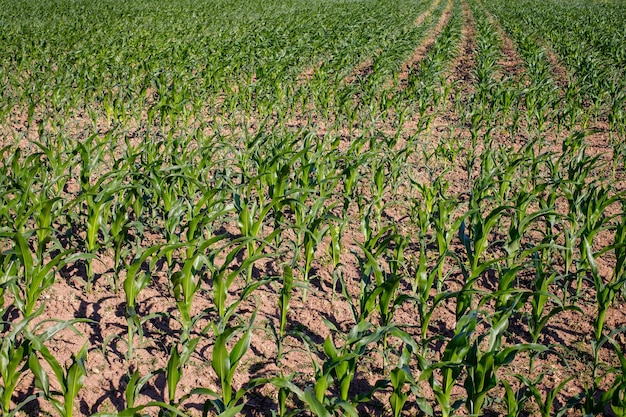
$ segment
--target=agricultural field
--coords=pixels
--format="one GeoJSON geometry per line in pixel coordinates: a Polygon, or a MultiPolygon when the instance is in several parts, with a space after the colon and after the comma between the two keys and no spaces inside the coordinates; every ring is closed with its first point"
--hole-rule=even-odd
{"type": "Polygon", "coordinates": [[[621,0],[177,0],[0,0],[0,416],[444,416],[626,416],[626,3],[621,0]]]}

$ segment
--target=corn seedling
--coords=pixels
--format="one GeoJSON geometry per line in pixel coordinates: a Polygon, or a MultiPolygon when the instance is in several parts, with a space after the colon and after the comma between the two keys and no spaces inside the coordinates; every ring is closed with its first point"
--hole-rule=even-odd
{"type": "Polygon", "coordinates": [[[38,384],[43,391],[46,398],[55,408],[59,414],[64,417],[71,417],[73,413],[74,404],[79,390],[82,388],[86,374],[85,363],[88,345],[86,343],[77,354],[72,356],[72,362],[70,366],[64,369],[49,351],[43,346],[38,347],[38,351],[50,367],[60,387],[60,392],[51,391],[49,383],[49,377],[43,369],[35,353],[29,355],[29,366],[36,378],[38,384]]]}
{"type": "Polygon", "coordinates": [[[240,360],[249,348],[252,328],[252,324],[256,315],[256,310],[250,320],[250,324],[247,326],[228,327],[221,332],[216,326],[214,329],[216,336],[211,361],[211,365],[219,380],[221,388],[221,394],[208,389],[197,389],[192,392],[196,393],[208,395],[212,398],[207,401],[204,406],[205,413],[212,408],[216,410],[220,416],[231,416],[235,415],[241,411],[245,404],[241,401],[247,391],[245,386],[233,392],[233,378],[240,360]],[[232,337],[236,336],[239,332],[244,332],[229,352],[227,344],[232,337]]]}
{"type": "Polygon", "coordinates": [[[421,381],[428,380],[435,394],[436,399],[443,417],[448,417],[463,404],[463,400],[452,402],[452,390],[460,376],[465,365],[467,357],[472,349],[470,338],[475,330],[477,322],[476,312],[472,311],[458,319],[454,337],[446,344],[442,358],[439,362],[431,363],[423,357],[418,357],[420,364],[421,373],[419,379],[421,381]],[[441,379],[436,378],[437,373],[441,373],[441,379]]]}

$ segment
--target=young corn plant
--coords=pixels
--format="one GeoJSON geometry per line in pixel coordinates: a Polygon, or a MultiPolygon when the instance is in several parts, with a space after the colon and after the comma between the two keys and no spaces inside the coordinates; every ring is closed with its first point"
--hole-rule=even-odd
{"type": "Polygon", "coordinates": [[[610,339],[609,340],[615,350],[619,360],[619,366],[615,367],[614,370],[615,380],[611,388],[607,391],[606,396],[610,399],[611,409],[617,417],[622,417],[626,416],[626,357],[616,340],[610,339]]]}
{"type": "MultiPolygon", "coordinates": [[[[607,208],[613,204],[624,200],[624,193],[613,193],[610,188],[599,184],[590,184],[585,191],[585,196],[578,199],[579,208],[583,214],[580,226],[580,237],[581,235],[580,246],[581,260],[585,266],[586,256],[588,252],[585,245],[585,239],[588,243],[594,241],[595,236],[602,231],[611,229],[613,227],[610,223],[613,218],[619,216],[606,216],[607,208]]],[[[589,259],[589,264],[593,261],[589,259]]]]}
{"type": "Polygon", "coordinates": [[[48,248],[48,244],[54,239],[53,227],[53,223],[60,215],[60,197],[50,198],[52,199],[47,198],[42,191],[38,196],[39,201],[35,202],[33,209],[34,213],[36,235],[37,237],[36,253],[35,254],[38,259],[41,259],[48,248]]]}
{"type": "Polygon", "coordinates": [[[585,417],[590,417],[606,413],[607,408],[610,408],[614,415],[621,417],[626,415],[626,402],[624,377],[624,373],[626,362],[624,355],[620,346],[613,337],[618,334],[626,331],[626,328],[622,327],[613,331],[603,338],[598,345],[593,347],[595,351],[599,350],[605,343],[610,343],[616,354],[619,362],[619,366],[614,366],[608,367],[603,375],[595,376],[595,369],[592,385],[586,383],[583,391],[568,401],[567,407],[580,409],[585,417]],[[601,384],[612,374],[615,379],[612,385],[607,389],[601,388],[601,384]]]}
{"type": "MultiPolygon", "coordinates": [[[[266,218],[274,208],[282,203],[282,199],[274,199],[263,206],[259,206],[256,202],[250,203],[242,199],[239,194],[235,194],[234,199],[236,209],[238,213],[238,219],[237,224],[243,237],[247,238],[247,255],[248,259],[252,259],[260,254],[265,245],[261,245],[257,247],[256,243],[260,241],[261,237],[261,230],[266,218]]],[[[246,275],[247,284],[251,282],[254,263],[252,262],[248,264],[246,275]]],[[[277,230],[273,233],[280,233],[280,230],[277,230]]],[[[266,240],[271,240],[271,237],[266,240]]]]}
{"type": "Polygon", "coordinates": [[[469,264],[466,268],[468,275],[476,276],[474,271],[478,270],[483,256],[489,246],[489,239],[493,230],[499,223],[508,210],[514,209],[510,206],[498,206],[483,216],[479,209],[475,209],[466,214],[471,222],[469,232],[466,234],[467,226],[464,220],[460,224],[458,236],[465,249],[469,264]]]}
{"type": "Polygon", "coordinates": [[[134,227],[137,235],[134,237],[138,240],[143,233],[144,227],[143,223],[131,220],[132,203],[131,194],[124,193],[111,207],[112,218],[106,234],[110,237],[108,244],[112,246],[113,258],[113,292],[118,293],[120,272],[127,256],[131,254],[131,250],[129,247],[131,235],[131,231],[134,227]]]}
{"type": "Polygon", "coordinates": [[[44,291],[52,286],[55,280],[55,275],[56,269],[61,268],[78,260],[85,259],[90,259],[91,256],[87,254],[72,254],[73,250],[68,250],[60,253],[48,261],[44,263],[44,259],[38,259],[36,255],[32,253],[29,243],[28,244],[29,235],[17,232],[12,237],[15,244],[12,254],[16,259],[16,279],[9,283],[9,288],[14,296],[14,303],[25,317],[31,316],[36,309],[40,296],[44,291]]]}
{"type": "MultiPolygon", "coordinates": [[[[621,220],[616,228],[614,239],[613,249],[616,261],[615,267],[614,267],[611,279],[614,281],[620,279],[619,277],[626,276],[626,224],[624,221],[625,216],[622,214],[621,220]]],[[[626,282],[622,287],[620,291],[622,300],[626,297],[626,282]]],[[[626,203],[622,203],[622,213],[626,212],[626,203]]]]}
{"type": "Polygon", "coordinates": [[[455,234],[455,231],[459,229],[464,219],[461,215],[453,220],[453,213],[457,206],[456,201],[442,196],[439,200],[436,208],[432,216],[435,235],[437,243],[439,260],[435,269],[437,273],[437,278],[436,287],[438,292],[442,292],[443,284],[445,279],[444,272],[444,258],[449,256],[449,248],[455,234]]]}
{"type": "Polygon", "coordinates": [[[38,346],[37,353],[33,353],[29,356],[29,366],[36,379],[36,383],[43,392],[45,397],[54,407],[61,417],[73,417],[74,406],[79,390],[83,387],[86,374],[85,362],[87,355],[88,344],[85,344],[77,354],[72,356],[72,362],[69,367],[64,369],[50,351],[42,345],[38,346]],[[38,352],[43,358],[55,376],[60,391],[53,391],[50,386],[49,377],[39,361],[37,354],[38,352]]]}
{"type": "Polygon", "coordinates": [[[286,333],[286,328],[288,321],[289,304],[291,299],[294,283],[293,271],[292,267],[287,265],[283,268],[282,285],[278,301],[279,321],[279,327],[276,336],[278,349],[277,358],[277,362],[282,361],[283,343],[286,333]]]}
{"type": "Polygon", "coordinates": [[[233,380],[236,371],[240,361],[249,348],[251,337],[252,328],[256,315],[256,310],[251,317],[248,325],[243,325],[232,327],[229,326],[223,330],[219,330],[217,326],[213,326],[216,337],[212,352],[211,365],[217,376],[221,387],[221,394],[206,388],[197,388],[191,392],[195,394],[203,394],[211,397],[204,405],[204,416],[211,409],[215,410],[221,417],[234,416],[241,412],[246,403],[242,401],[248,389],[244,387],[234,391],[233,380]],[[229,352],[228,348],[228,342],[239,333],[243,333],[239,339],[229,352]]]}
{"type": "Polygon", "coordinates": [[[376,220],[377,224],[380,224],[384,203],[383,196],[384,198],[385,190],[387,184],[385,172],[386,165],[385,161],[374,162],[372,169],[373,173],[372,190],[373,201],[374,203],[376,220]]]}
{"type": "MultiPolygon", "coordinates": [[[[509,227],[506,240],[503,244],[508,256],[506,261],[509,267],[513,268],[515,264],[521,260],[524,255],[529,250],[525,250],[522,241],[539,221],[544,218],[548,223],[552,217],[557,215],[552,205],[548,208],[529,213],[529,206],[537,200],[534,193],[520,192],[518,196],[509,227]]],[[[547,240],[546,245],[554,244],[553,239],[553,235],[550,228],[549,235],[543,240],[547,240]]]]}
{"type": "MultiPolygon", "coordinates": [[[[411,349],[411,345],[407,345],[403,350],[396,367],[391,371],[389,379],[392,390],[389,401],[392,411],[394,417],[398,417],[401,415],[407,400],[411,393],[416,391],[417,385],[409,366],[413,353],[411,349]],[[404,389],[405,385],[409,385],[409,392],[404,389]]],[[[421,409],[424,411],[424,402],[418,400],[421,409]]]]}
{"type": "Polygon", "coordinates": [[[74,160],[68,152],[64,145],[67,142],[63,140],[50,140],[50,135],[46,135],[44,141],[39,142],[37,141],[33,142],[41,151],[45,158],[43,162],[49,174],[50,189],[55,197],[60,197],[69,178],[69,171],[74,160]]]}
{"type": "MultiPolygon", "coordinates": [[[[543,417],[551,417],[554,413],[554,403],[558,394],[572,378],[571,377],[564,380],[551,390],[543,397],[539,384],[545,375],[542,373],[536,379],[531,379],[521,375],[515,375],[524,385],[527,388],[537,404],[539,408],[540,414],[543,417]]],[[[567,408],[560,410],[555,410],[557,411],[556,415],[563,415],[567,408]]]]}
{"type": "MultiPolygon", "coordinates": [[[[169,278],[179,314],[180,314],[181,332],[181,343],[185,345],[197,343],[197,340],[191,338],[191,332],[193,327],[199,319],[203,317],[204,313],[194,316],[191,313],[194,299],[196,294],[199,290],[202,283],[200,275],[205,266],[210,263],[209,259],[205,253],[209,248],[226,237],[223,235],[219,235],[200,243],[188,243],[192,250],[191,256],[187,256],[182,265],[181,269],[173,273],[169,278]]],[[[183,244],[165,245],[162,251],[164,253],[186,246],[183,244]]]]}
{"type": "Polygon", "coordinates": [[[526,351],[542,352],[548,350],[545,346],[538,344],[518,344],[501,348],[501,341],[504,331],[508,328],[509,316],[514,312],[511,310],[506,314],[493,315],[496,320],[492,324],[488,337],[488,343],[485,351],[481,350],[479,346],[481,342],[488,335],[482,335],[475,339],[464,361],[466,365],[467,376],[464,382],[464,386],[467,394],[466,407],[470,415],[481,415],[485,399],[488,393],[498,385],[499,380],[497,375],[498,369],[511,363],[518,353],[526,351]]]}
{"type": "Polygon", "coordinates": [[[346,222],[336,217],[331,217],[328,222],[328,226],[330,237],[330,242],[328,250],[330,255],[333,274],[333,285],[332,300],[334,303],[334,298],[336,293],[337,283],[339,281],[341,273],[341,264],[342,242],[343,229],[345,226],[346,222]]]}
{"type": "Polygon", "coordinates": [[[506,417],[519,417],[524,410],[524,406],[527,401],[531,398],[531,394],[524,388],[516,390],[513,389],[508,381],[503,379],[502,384],[505,389],[505,395],[504,400],[507,410],[506,417]]]}
{"type": "MultiPolygon", "coordinates": [[[[273,256],[269,254],[260,253],[254,256],[244,259],[239,265],[233,266],[236,257],[247,247],[249,247],[249,238],[241,238],[230,243],[238,244],[237,246],[229,251],[221,265],[217,265],[214,258],[219,254],[225,252],[226,247],[216,249],[209,254],[205,259],[206,264],[211,274],[212,284],[213,302],[218,315],[217,330],[222,331],[227,328],[229,320],[232,317],[240,303],[246,299],[260,286],[267,284],[272,279],[262,279],[246,282],[238,298],[230,304],[227,304],[227,297],[235,279],[248,271],[251,265],[260,259],[273,256]]],[[[207,247],[218,241],[216,237],[208,241],[203,246],[207,247]]],[[[263,241],[259,247],[261,248],[267,243],[263,241]]],[[[219,236],[220,240],[226,236],[219,236]]]]}
{"type": "Polygon", "coordinates": [[[596,291],[597,312],[594,321],[594,339],[591,344],[594,356],[594,365],[593,376],[596,377],[597,368],[599,360],[599,350],[604,337],[603,333],[606,316],[609,308],[615,301],[619,292],[626,281],[626,275],[617,278],[606,282],[603,277],[599,274],[597,264],[595,259],[596,255],[593,252],[590,244],[584,236],[583,238],[583,246],[586,253],[587,263],[589,264],[594,286],[596,291]]]}
{"type": "MultiPolygon", "coordinates": [[[[160,369],[148,373],[142,377],[139,371],[134,371],[128,379],[124,393],[125,406],[122,411],[115,413],[105,412],[94,414],[94,416],[101,417],[126,417],[144,415],[150,415],[143,410],[153,408],[157,410],[160,417],[178,416],[183,417],[187,417],[187,414],[178,409],[178,407],[162,401],[152,401],[142,404],[136,404],[139,398],[142,390],[149,381],[156,376],[162,374],[168,370],[160,369]]],[[[180,402],[187,398],[183,397],[180,402]]]]}
{"type": "Polygon", "coordinates": [[[415,286],[413,298],[417,302],[419,324],[421,337],[422,355],[428,347],[429,340],[428,335],[429,325],[433,315],[441,303],[448,299],[456,297],[456,293],[449,291],[437,291],[435,296],[431,298],[431,292],[435,286],[434,284],[438,277],[439,266],[443,263],[445,257],[440,257],[434,269],[428,270],[427,265],[425,249],[420,247],[419,263],[415,273],[415,286]]]}
{"type": "MultiPolygon", "coordinates": [[[[383,270],[378,259],[388,248],[393,239],[393,234],[389,233],[392,227],[390,226],[383,229],[373,237],[372,231],[368,229],[365,243],[361,246],[364,256],[358,256],[362,273],[358,298],[356,304],[353,298],[347,291],[347,286],[341,277],[341,284],[344,297],[349,304],[351,309],[355,324],[368,320],[370,316],[378,307],[378,299],[385,290],[384,285],[385,279],[383,270]]],[[[399,277],[394,277],[394,283],[386,289],[389,295],[395,293],[395,289],[399,283],[399,277]]]]}
{"type": "Polygon", "coordinates": [[[172,408],[160,409],[159,416],[166,417],[172,415],[171,409],[178,409],[182,403],[193,394],[191,392],[179,398],[177,396],[177,389],[182,377],[184,368],[189,361],[191,355],[196,347],[198,338],[191,343],[187,343],[182,346],[182,352],[179,352],[178,344],[174,343],[170,350],[170,355],[166,366],[164,370],[166,379],[168,398],[168,405],[172,408]]]}
{"type": "MultiPolygon", "coordinates": [[[[567,305],[559,298],[551,292],[551,286],[556,285],[561,278],[556,272],[551,271],[540,253],[534,252],[532,256],[535,273],[531,303],[531,310],[528,323],[532,343],[538,342],[544,328],[551,319],[556,315],[562,312],[571,310],[582,314],[582,310],[576,305],[567,305]]],[[[531,354],[530,369],[532,371],[535,357],[531,354]]]]}
{"type": "Polygon", "coordinates": [[[472,349],[471,336],[474,332],[477,324],[477,315],[475,311],[472,311],[458,319],[454,337],[447,343],[440,361],[431,364],[425,357],[418,356],[421,373],[419,379],[421,381],[428,380],[435,394],[436,400],[440,409],[442,417],[449,417],[463,404],[464,400],[459,400],[452,403],[452,390],[465,367],[466,360],[472,349]],[[440,380],[436,377],[437,373],[441,374],[440,380]]]}
{"type": "Polygon", "coordinates": [[[28,360],[33,350],[31,342],[29,338],[25,336],[27,328],[32,320],[43,312],[43,308],[41,308],[34,314],[25,318],[17,323],[5,323],[3,320],[2,324],[10,326],[10,330],[3,333],[0,345],[0,376],[2,380],[0,386],[0,406],[3,416],[11,416],[16,415],[18,411],[30,402],[36,399],[39,395],[35,394],[28,397],[21,403],[12,410],[12,401],[15,389],[22,378],[29,369],[28,360]]]}
{"type": "MultiPolygon", "coordinates": [[[[343,334],[331,322],[324,320],[334,336],[330,335],[324,340],[323,349],[325,359],[321,366],[311,357],[312,364],[315,370],[315,381],[312,387],[302,390],[283,378],[278,378],[268,381],[278,387],[284,388],[294,393],[318,416],[344,415],[359,416],[355,406],[360,402],[366,402],[371,400],[375,392],[384,388],[391,382],[386,380],[380,381],[368,392],[355,395],[351,395],[351,387],[358,370],[358,366],[369,351],[368,346],[380,342],[384,336],[391,336],[401,341],[409,352],[415,352],[418,347],[408,334],[394,326],[389,326],[373,328],[367,321],[362,321],[353,327],[347,335],[343,334]],[[343,339],[343,344],[339,345],[334,341],[338,337],[343,339]]],[[[403,406],[406,399],[406,393],[402,390],[405,381],[412,378],[406,372],[407,361],[410,360],[410,353],[401,355],[397,368],[395,385],[391,384],[395,393],[393,401],[397,408],[403,406]]],[[[310,342],[305,341],[305,345],[310,354],[310,342]]]]}
{"type": "MultiPolygon", "coordinates": [[[[150,272],[141,270],[148,258],[154,255],[161,248],[160,244],[144,249],[138,249],[136,258],[126,267],[126,277],[123,283],[123,288],[126,302],[127,337],[126,342],[127,348],[126,359],[129,363],[134,357],[134,343],[135,335],[139,336],[139,342],[142,343],[143,339],[143,325],[146,320],[141,318],[137,311],[137,303],[140,292],[147,287],[151,280],[150,272]]],[[[150,263],[151,270],[157,259],[155,256],[150,263]]]]}
{"type": "Polygon", "coordinates": [[[41,317],[44,310],[43,304],[37,311],[16,323],[3,323],[11,329],[4,334],[0,349],[0,374],[2,381],[0,388],[0,398],[3,415],[13,416],[28,403],[39,397],[43,397],[50,402],[61,416],[72,416],[76,395],[82,386],[85,373],[84,361],[87,350],[87,343],[77,354],[72,356],[72,364],[64,369],[45,346],[45,342],[51,339],[59,332],[65,329],[69,329],[80,335],[73,325],[80,322],[91,322],[87,319],[75,319],[58,322],[51,326],[39,331],[46,321],[41,321],[33,326],[33,320],[41,317]],[[35,386],[39,391],[33,393],[11,410],[11,401],[16,385],[28,371],[32,372],[35,386]],[[41,355],[57,378],[56,386],[60,387],[60,391],[53,391],[50,386],[48,375],[41,365],[39,358],[41,355]]]}
{"type": "MultiPolygon", "coordinates": [[[[96,257],[96,253],[103,243],[99,233],[105,234],[108,231],[106,226],[109,222],[109,218],[111,214],[110,210],[116,194],[124,188],[121,184],[120,179],[114,179],[110,182],[105,182],[113,173],[109,175],[105,175],[100,178],[94,186],[86,185],[85,193],[73,202],[72,205],[79,204],[83,199],[86,207],[86,230],[85,245],[86,253],[90,255],[86,260],[87,271],[86,272],[86,291],[90,293],[94,277],[93,266],[93,261],[96,257]]],[[[104,236],[104,241],[108,240],[108,236],[104,236]]]]}
{"type": "MultiPolygon", "coordinates": [[[[279,389],[278,398],[279,396],[279,405],[278,416],[287,416],[293,414],[287,412],[287,400],[289,393],[295,394],[300,401],[306,406],[308,411],[312,412],[317,417],[331,417],[332,415],[320,400],[316,396],[312,387],[309,387],[302,389],[292,382],[293,375],[286,377],[283,376],[269,379],[260,379],[255,382],[260,385],[265,383],[269,383],[279,389]]],[[[349,411],[346,411],[346,414],[351,415],[349,411]]]]}
{"type": "Polygon", "coordinates": [[[98,142],[98,134],[90,136],[84,143],[78,142],[73,152],[74,155],[79,155],[80,159],[80,168],[79,181],[81,194],[90,193],[92,176],[98,167],[99,168],[104,156],[106,144],[110,140],[110,136],[98,142]]]}
{"type": "Polygon", "coordinates": [[[5,317],[5,315],[13,305],[13,303],[5,304],[5,294],[7,290],[14,282],[17,278],[17,271],[18,265],[17,261],[9,256],[4,256],[0,255],[0,317],[5,317]]]}
{"type": "MultiPolygon", "coordinates": [[[[296,241],[293,243],[294,247],[302,247],[304,255],[303,278],[304,285],[303,292],[303,299],[306,300],[307,290],[307,286],[310,280],[310,273],[317,248],[328,231],[327,221],[331,216],[324,214],[325,211],[329,211],[333,208],[324,208],[326,197],[317,197],[311,204],[308,200],[309,192],[305,193],[299,193],[299,200],[293,197],[291,206],[295,215],[293,227],[296,232],[296,241]]],[[[295,252],[294,262],[300,257],[299,250],[295,252]]]]}
{"type": "MultiPolygon", "coordinates": [[[[404,276],[401,267],[404,261],[404,252],[409,242],[406,237],[398,233],[394,233],[386,237],[369,242],[361,248],[366,258],[364,275],[368,277],[372,275],[376,281],[367,289],[369,278],[366,279],[364,288],[367,299],[365,310],[373,308],[378,312],[380,327],[388,327],[392,325],[395,312],[403,303],[411,298],[408,294],[397,294],[400,283],[404,276]],[[381,261],[383,254],[387,258],[388,272],[384,270],[381,261]]],[[[387,366],[388,351],[387,336],[383,334],[382,343],[384,368],[387,366]]]]}
{"type": "Polygon", "coordinates": [[[469,234],[466,233],[466,226],[465,221],[461,221],[458,234],[459,238],[464,246],[466,255],[468,259],[468,264],[460,262],[461,269],[464,279],[464,284],[457,297],[457,304],[456,309],[457,315],[457,319],[473,308],[473,301],[474,285],[481,275],[489,269],[493,265],[501,261],[501,259],[492,259],[481,262],[484,252],[488,249],[491,232],[500,221],[502,217],[511,207],[507,206],[498,206],[489,212],[484,218],[480,215],[480,211],[476,209],[470,211],[467,215],[471,219],[472,226],[469,234]]]}

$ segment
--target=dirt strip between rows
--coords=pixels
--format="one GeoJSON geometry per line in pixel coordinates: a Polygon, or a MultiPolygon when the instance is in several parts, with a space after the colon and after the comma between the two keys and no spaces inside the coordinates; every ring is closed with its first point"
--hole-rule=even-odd
{"type": "MultiPolygon", "coordinates": [[[[350,84],[371,74],[373,71],[374,58],[369,57],[354,68],[349,76],[344,79],[344,84],[350,84]]],[[[421,26],[425,21],[433,12],[442,0],[435,0],[429,7],[429,8],[419,15],[414,22],[415,27],[421,26]]],[[[438,23],[429,36],[420,46],[430,41],[431,46],[433,44],[436,37],[449,18],[449,14],[442,26],[442,23],[446,12],[444,11],[438,23]]],[[[415,52],[411,60],[404,65],[402,71],[408,73],[410,63],[415,62],[415,52]]],[[[451,1],[449,1],[446,10],[448,12],[451,8],[451,1]]],[[[381,51],[377,51],[373,56],[378,56],[381,51]]]]}
{"type": "Polygon", "coordinates": [[[452,12],[453,0],[448,0],[447,5],[439,19],[436,26],[431,30],[429,34],[414,51],[410,59],[403,65],[399,74],[398,75],[398,82],[401,88],[406,87],[410,72],[419,66],[419,64],[426,56],[435,43],[436,40],[450,19],[452,12]]]}

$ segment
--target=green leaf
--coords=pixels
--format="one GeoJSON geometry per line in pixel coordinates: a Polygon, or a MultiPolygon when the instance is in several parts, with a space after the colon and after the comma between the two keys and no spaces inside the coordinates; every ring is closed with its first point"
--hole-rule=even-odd
{"type": "Polygon", "coordinates": [[[506,347],[495,356],[495,363],[499,366],[510,364],[518,353],[526,351],[544,352],[548,350],[548,347],[540,344],[528,343],[530,344],[520,344],[512,346],[506,347]]]}
{"type": "Polygon", "coordinates": [[[217,336],[213,350],[211,363],[213,368],[217,375],[220,380],[224,381],[228,374],[231,368],[230,357],[227,351],[226,342],[230,335],[226,333],[222,333],[217,336]]]}
{"type": "Polygon", "coordinates": [[[79,390],[82,388],[86,371],[84,362],[86,358],[88,345],[87,342],[74,358],[73,362],[68,371],[65,384],[66,386],[66,391],[64,395],[66,417],[71,417],[73,412],[74,403],[79,390]]]}
{"type": "Polygon", "coordinates": [[[174,344],[171,349],[170,357],[167,364],[166,371],[167,382],[168,392],[168,396],[170,404],[174,404],[176,396],[176,389],[178,384],[180,380],[180,358],[177,346],[174,344]]]}
{"type": "Polygon", "coordinates": [[[226,410],[218,415],[218,417],[232,417],[238,415],[243,408],[245,404],[243,403],[233,407],[229,406],[226,410]]]}
{"type": "Polygon", "coordinates": [[[310,389],[306,389],[301,399],[299,395],[300,400],[309,406],[311,410],[316,416],[321,417],[331,417],[331,415],[321,402],[317,399],[315,395],[310,389]]]}
{"type": "Polygon", "coordinates": [[[230,354],[230,363],[235,364],[238,362],[248,349],[250,344],[251,336],[251,328],[249,328],[235,345],[232,350],[230,354]]]}
{"type": "Polygon", "coordinates": [[[36,352],[31,352],[28,359],[29,367],[36,379],[37,384],[39,388],[43,391],[45,396],[48,397],[50,396],[49,383],[49,379],[47,373],[44,371],[38,358],[36,352]]]}

